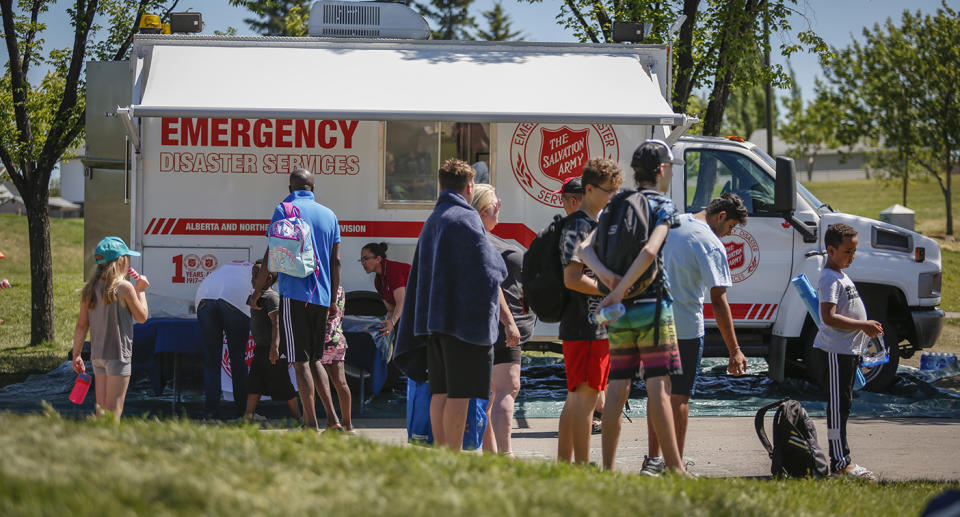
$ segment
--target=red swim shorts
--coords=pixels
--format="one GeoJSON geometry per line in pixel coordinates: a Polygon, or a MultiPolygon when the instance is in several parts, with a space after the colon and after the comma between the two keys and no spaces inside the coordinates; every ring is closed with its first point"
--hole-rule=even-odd
{"type": "Polygon", "coordinates": [[[575,391],[576,387],[585,382],[592,388],[601,391],[605,391],[610,371],[610,357],[609,344],[607,339],[599,340],[575,341],[563,341],[563,352],[568,391],[575,391]]]}

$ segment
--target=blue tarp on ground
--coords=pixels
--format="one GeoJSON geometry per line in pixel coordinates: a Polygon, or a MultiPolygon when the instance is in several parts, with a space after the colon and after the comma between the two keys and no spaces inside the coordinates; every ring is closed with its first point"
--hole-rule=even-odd
{"type": "MultiPolygon", "coordinates": [[[[703,362],[696,394],[690,403],[693,416],[753,416],[759,407],[785,396],[800,400],[813,416],[823,417],[826,402],[814,387],[805,381],[791,380],[778,385],[766,377],[766,363],[761,359],[749,359],[748,374],[740,378],[729,377],[725,372],[727,360],[707,357],[703,362]]],[[[928,372],[901,365],[897,381],[888,393],[856,392],[852,417],[915,417],[960,418],[960,393],[936,387],[933,383],[940,378],[960,374],[958,370],[928,372]]],[[[75,377],[68,362],[48,374],[31,376],[24,382],[0,389],[0,409],[22,412],[39,411],[44,399],[64,414],[79,414],[91,412],[94,397],[92,389],[84,406],[74,406],[67,399],[75,377]]],[[[558,417],[566,395],[562,360],[556,357],[525,357],[521,391],[517,403],[516,416],[522,418],[558,417]]],[[[169,415],[172,394],[168,388],[161,397],[155,396],[147,377],[133,381],[127,399],[126,414],[169,415]]],[[[405,383],[398,383],[398,388],[387,388],[366,407],[365,417],[404,417],[405,383]]],[[[643,416],[645,412],[645,394],[643,382],[637,381],[631,394],[629,416],[643,416]]],[[[195,387],[183,391],[184,407],[188,414],[199,413],[203,394],[195,387]]],[[[266,403],[257,411],[279,418],[286,416],[285,404],[266,403]]]]}

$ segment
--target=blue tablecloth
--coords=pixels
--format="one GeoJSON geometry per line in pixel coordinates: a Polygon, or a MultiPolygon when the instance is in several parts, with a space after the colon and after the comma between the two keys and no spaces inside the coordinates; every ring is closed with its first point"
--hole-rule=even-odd
{"type": "MultiPolygon", "coordinates": [[[[174,372],[164,366],[164,361],[150,359],[160,353],[171,353],[190,354],[196,356],[187,360],[202,361],[203,349],[202,337],[197,319],[193,318],[153,318],[142,324],[134,324],[134,344],[135,356],[145,357],[144,363],[150,362],[149,368],[152,387],[157,395],[161,394],[166,383],[173,378],[174,372]]],[[[391,352],[391,341],[378,333],[380,319],[371,317],[357,316],[344,316],[343,327],[348,346],[345,362],[371,374],[370,392],[375,395],[381,391],[387,379],[387,365],[391,352]]]]}
{"type": "Polygon", "coordinates": [[[370,316],[343,316],[342,325],[348,346],[345,358],[346,363],[361,369],[371,375],[371,391],[374,395],[379,393],[383,388],[388,376],[388,364],[392,351],[392,341],[380,334],[379,330],[382,319],[370,316]]]}
{"type": "Polygon", "coordinates": [[[196,356],[188,360],[203,362],[203,343],[198,321],[194,318],[150,318],[144,324],[134,324],[134,344],[135,356],[138,349],[143,354],[149,351],[150,357],[149,375],[154,393],[159,396],[163,391],[167,381],[172,380],[176,372],[171,368],[166,367],[165,361],[155,359],[156,355],[162,353],[173,353],[188,354],[196,356]]]}

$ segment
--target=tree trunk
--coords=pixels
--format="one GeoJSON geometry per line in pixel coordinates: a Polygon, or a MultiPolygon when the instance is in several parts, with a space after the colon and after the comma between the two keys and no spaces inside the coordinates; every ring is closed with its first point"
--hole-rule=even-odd
{"type": "Polygon", "coordinates": [[[721,42],[718,49],[718,61],[717,72],[704,119],[703,134],[707,136],[718,136],[722,127],[724,113],[730,94],[730,87],[736,75],[739,56],[733,56],[735,50],[740,50],[747,31],[751,31],[753,23],[757,15],[757,2],[753,0],[747,0],[743,2],[733,2],[728,6],[727,23],[727,30],[723,33],[721,42]]]}
{"type": "Polygon", "coordinates": [[[684,0],[683,12],[687,17],[679,32],[677,43],[673,49],[676,59],[676,66],[674,92],[672,102],[675,113],[685,113],[694,82],[696,79],[693,75],[694,69],[693,46],[693,34],[700,0],[684,0]]]}
{"type": "Polygon", "coordinates": [[[908,191],[909,175],[909,171],[905,169],[904,172],[902,190],[902,205],[906,207],[908,204],[908,191]]]}
{"type": "Polygon", "coordinates": [[[733,80],[735,72],[731,69],[725,74],[717,76],[713,91],[712,90],[704,119],[703,134],[706,136],[718,136],[722,127],[724,113],[730,93],[730,85],[733,80]]]}
{"type": "Polygon", "coordinates": [[[50,244],[48,205],[48,189],[31,184],[22,194],[27,210],[28,230],[30,246],[31,284],[31,333],[30,344],[35,345],[54,340],[53,297],[52,282],[52,258],[50,244]]]}
{"type": "Polygon", "coordinates": [[[953,168],[952,164],[948,161],[945,173],[946,177],[946,191],[944,191],[946,215],[946,235],[951,237],[954,235],[953,228],[952,205],[952,179],[953,168]]]}

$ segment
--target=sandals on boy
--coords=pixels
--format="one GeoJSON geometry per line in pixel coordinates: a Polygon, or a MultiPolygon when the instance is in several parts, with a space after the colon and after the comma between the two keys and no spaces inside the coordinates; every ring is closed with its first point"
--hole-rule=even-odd
{"type": "Polygon", "coordinates": [[[875,474],[867,469],[859,465],[855,465],[852,469],[848,470],[834,472],[833,475],[837,477],[848,476],[850,477],[872,481],[877,481],[875,474]]]}

